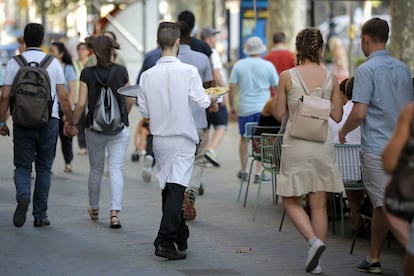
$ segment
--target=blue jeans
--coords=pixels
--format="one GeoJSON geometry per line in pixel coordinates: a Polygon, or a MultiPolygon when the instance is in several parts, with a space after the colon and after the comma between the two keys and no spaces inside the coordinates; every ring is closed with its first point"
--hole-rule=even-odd
{"type": "Polygon", "coordinates": [[[14,154],[14,167],[15,165],[14,177],[16,189],[16,198],[17,202],[24,198],[30,199],[31,193],[31,181],[32,163],[35,162],[36,177],[33,198],[33,216],[36,218],[42,218],[46,217],[48,197],[51,181],[51,169],[55,156],[57,139],[59,131],[59,123],[58,119],[52,118],[46,127],[36,129],[20,128],[14,125],[13,132],[14,154]]]}

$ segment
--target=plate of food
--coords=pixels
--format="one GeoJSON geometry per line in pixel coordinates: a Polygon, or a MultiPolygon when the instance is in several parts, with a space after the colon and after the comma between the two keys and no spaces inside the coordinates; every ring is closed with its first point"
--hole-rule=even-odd
{"type": "Polygon", "coordinates": [[[204,90],[209,96],[213,95],[218,97],[223,95],[229,92],[229,87],[211,87],[204,90]]]}
{"type": "Polygon", "coordinates": [[[132,97],[137,98],[140,91],[140,89],[139,85],[132,85],[130,86],[122,87],[117,90],[118,93],[125,96],[130,97],[132,97]]]}

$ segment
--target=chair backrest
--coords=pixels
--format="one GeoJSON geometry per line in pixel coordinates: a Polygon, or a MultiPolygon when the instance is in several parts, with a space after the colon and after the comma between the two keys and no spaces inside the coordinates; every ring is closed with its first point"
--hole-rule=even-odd
{"type": "Polygon", "coordinates": [[[258,122],[247,122],[245,125],[245,130],[243,136],[244,138],[248,138],[250,139],[252,137],[253,133],[253,128],[258,125],[258,122]]]}
{"type": "Polygon", "coordinates": [[[362,185],[361,167],[360,158],[360,144],[336,144],[335,146],[337,163],[345,186],[356,185],[362,185]]]}
{"type": "Polygon", "coordinates": [[[260,149],[261,141],[261,134],[267,133],[270,134],[278,134],[279,130],[280,130],[280,126],[254,126],[252,129],[252,138],[251,155],[257,158],[259,158],[261,154],[261,147],[260,149]]]}
{"type": "Polygon", "coordinates": [[[261,151],[261,155],[260,157],[262,165],[265,170],[270,170],[278,174],[280,167],[280,161],[282,149],[283,139],[283,134],[261,133],[261,143],[260,147],[261,151]]]}

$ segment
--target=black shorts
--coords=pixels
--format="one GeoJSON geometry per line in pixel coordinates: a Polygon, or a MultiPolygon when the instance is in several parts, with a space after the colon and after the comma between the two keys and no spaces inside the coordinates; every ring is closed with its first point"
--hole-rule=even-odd
{"type": "Polygon", "coordinates": [[[219,108],[217,112],[207,112],[207,117],[208,127],[209,129],[212,124],[214,127],[215,128],[219,128],[219,127],[223,128],[227,128],[228,122],[228,114],[227,107],[220,104],[219,103],[219,108]]]}

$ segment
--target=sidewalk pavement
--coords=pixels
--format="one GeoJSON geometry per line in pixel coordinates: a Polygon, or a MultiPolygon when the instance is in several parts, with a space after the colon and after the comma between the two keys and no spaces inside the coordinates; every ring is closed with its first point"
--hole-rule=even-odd
{"type": "MultiPolygon", "coordinates": [[[[204,170],[203,183],[206,193],[196,199],[197,218],[188,224],[191,229],[186,261],[167,261],[154,255],[153,241],[157,232],[161,216],[161,191],[154,175],[150,184],[141,179],[142,160],[138,163],[131,162],[130,156],[134,149],[132,138],[139,116],[138,108],[134,108],[131,113],[131,140],[126,157],[125,168],[125,188],[121,220],[123,227],[119,229],[109,229],[109,184],[107,176],[103,178],[100,205],[100,217],[98,222],[92,222],[87,214],[88,197],[87,193],[88,157],[75,155],[72,174],[65,174],[63,159],[59,145],[53,169],[52,186],[50,191],[48,216],[51,222],[50,227],[34,228],[30,206],[25,226],[16,229],[11,221],[16,206],[13,173],[12,137],[0,137],[0,275],[309,275],[304,272],[307,244],[287,218],[281,232],[277,232],[283,209],[281,204],[272,205],[271,190],[269,183],[263,184],[256,222],[252,221],[257,186],[252,183],[246,208],[236,201],[239,185],[236,174],[240,167],[238,159],[238,132],[236,123],[232,122],[217,155],[223,166],[204,170]]],[[[350,223],[348,218],[344,224],[348,225],[344,239],[339,234],[333,235],[330,228],[326,251],[321,257],[322,275],[364,275],[355,270],[356,265],[367,253],[370,240],[358,238],[353,255],[349,254],[351,242],[350,223]]],[[[402,272],[404,249],[394,240],[389,248],[384,247],[382,257],[383,275],[397,275],[402,272]]],[[[74,153],[78,149],[74,141],[74,153]]]]}

